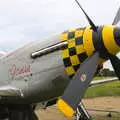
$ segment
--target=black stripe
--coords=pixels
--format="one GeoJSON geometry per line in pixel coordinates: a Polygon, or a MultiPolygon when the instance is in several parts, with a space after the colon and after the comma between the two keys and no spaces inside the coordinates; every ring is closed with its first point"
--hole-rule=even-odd
{"type": "Polygon", "coordinates": [[[76,71],[80,68],[80,64],[76,65],[73,65],[74,70],[76,71]]]}
{"type": "Polygon", "coordinates": [[[71,39],[75,37],[75,32],[69,32],[68,35],[68,39],[71,39]]]}
{"type": "Polygon", "coordinates": [[[70,47],[72,48],[68,48],[69,52],[70,57],[71,56],[76,55],[76,48],[74,47],[70,47]]]}
{"type": "Polygon", "coordinates": [[[116,44],[120,46],[120,28],[119,27],[115,27],[114,30],[114,37],[116,44]]]}
{"type": "Polygon", "coordinates": [[[80,63],[84,62],[84,60],[88,58],[87,54],[84,52],[80,54],[78,54],[79,61],[82,62],[80,63]]]}
{"type": "Polygon", "coordinates": [[[73,66],[72,65],[72,64],[70,60],[70,57],[66,58],[63,59],[63,60],[65,67],[73,66]]]}
{"type": "Polygon", "coordinates": [[[76,45],[84,44],[83,43],[83,37],[78,37],[74,39],[76,40],[75,41],[76,45]]]}
{"type": "Polygon", "coordinates": [[[108,54],[109,54],[107,50],[104,45],[102,35],[102,31],[104,27],[105,26],[101,27],[98,27],[97,32],[94,32],[93,30],[92,37],[94,47],[98,52],[99,50],[100,56],[100,57],[104,59],[108,59],[108,54]]]}

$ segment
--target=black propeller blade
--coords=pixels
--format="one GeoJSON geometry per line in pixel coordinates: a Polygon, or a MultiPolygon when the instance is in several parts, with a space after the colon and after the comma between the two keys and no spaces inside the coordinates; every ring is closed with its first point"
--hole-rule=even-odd
{"type": "Polygon", "coordinates": [[[87,88],[88,88],[91,81],[94,76],[95,73],[98,65],[99,55],[99,53],[97,52],[92,55],[94,56],[88,57],[88,59],[83,62],[75,75],[72,79],[65,91],[63,95],[59,100],[57,104],[58,107],[66,116],[71,117],[74,113],[76,110],[78,106],[78,105],[83,97],[84,94],[87,88]]]}
{"type": "Polygon", "coordinates": [[[120,81],[120,60],[117,56],[111,55],[109,55],[110,60],[113,67],[117,76],[119,79],[120,81]]]}
{"type": "Polygon", "coordinates": [[[94,31],[97,32],[97,28],[93,22],[84,10],[80,4],[77,0],[75,0],[78,5],[81,9],[85,15],[89,23],[94,31]]]}
{"type": "Polygon", "coordinates": [[[116,15],[112,24],[112,25],[116,25],[120,20],[120,8],[119,8],[116,15]]]}
{"type": "MultiPolygon", "coordinates": [[[[120,60],[117,56],[113,55],[111,55],[109,54],[108,56],[114,69],[116,74],[120,81],[120,60]]],[[[120,6],[119,8],[112,24],[113,25],[119,24],[118,23],[120,20],[120,6]]]]}

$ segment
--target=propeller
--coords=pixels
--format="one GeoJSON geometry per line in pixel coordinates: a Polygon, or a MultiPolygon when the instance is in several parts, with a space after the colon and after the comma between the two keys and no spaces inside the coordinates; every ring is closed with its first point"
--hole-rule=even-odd
{"type": "Polygon", "coordinates": [[[109,58],[113,67],[116,74],[120,81],[120,60],[117,56],[113,55],[109,55],[109,58]]]}
{"type": "Polygon", "coordinates": [[[119,24],[118,23],[120,20],[120,8],[119,8],[116,15],[112,24],[113,25],[119,24]]]}
{"type": "Polygon", "coordinates": [[[57,106],[61,112],[62,112],[68,117],[72,117],[72,116],[75,112],[78,106],[78,105],[82,99],[85,92],[87,88],[88,88],[91,81],[96,71],[98,64],[99,57],[99,53],[97,52],[93,54],[93,56],[88,57],[81,65],[80,70],[79,68],[75,75],[70,82],[63,95],[58,101],[57,104],[57,106]],[[92,71],[91,69],[92,67],[92,71]]]}
{"type": "MultiPolygon", "coordinates": [[[[68,86],[65,90],[65,91],[62,97],[58,100],[57,105],[58,107],[66,116],[71,117],[75,112],[78,106],[81,101],[86,90],[89,86],[89,85],[93,78],[98,66],[98,62],[100,57],[100,50],[102,49],[98,49],[93,55],[89,57],[82,63],[80,67],[76,73],[73,77],[68,86]]],[[[107,57],[109,58],[114,69],[116,74],[120,80],[120,61],[118,57],[114,55],[109,54],[111,53],[106,52],[107,57]]],[[[96,25],[94,23],[87,14],[84,10],[80,4],[77,0],[75,0],[76,2],[79,6],[85,15],[88,21],[91,26],[91,29],[93,29],[93,31],[97,33],[98,37],[99,36],[99,34],[96,25]]],[[[120,7],[119,9],[113,23],[113,25],[117,24],[120,20],[120,7]]],[[[100,39],[99,37],[97,38],[98,40],[100,39]]]]}
{"type": "MultiPolygon", "coordinates": [[[[111,54],[107,53],[107,56],[110,60],[116,74],[120,81],[120,61],[118,57],[114,55],[109,55],[111,54]]],[[[77,0],[75,0],[78,5],[81,9],[85,15],[89,23],[92,27],[93,31],[95,31],[97,34],[97,28],[95,24],[93,22],[89,17],[80,4],[77,0]]],[[[120,20],[120,8],[119,8],[113,22],[113,25],[116,25],[120,20]]],[[[98,34],[99,34],[99,33],[98,32],[98,34]]],[[[99,39],[99,38],[98,37],[98,39],[99,39]]]]}
{"type": "MultiPolygon", "coordinates": [[[[110,60],[116,74],[120,81],[120,60],[117,56],[108,54],[108,56],[110,60]]],[[[118,23],[120,20],[120,6],[119,8],[112,24],[113,25],[119,24],[118,23]]]]}
{"type": "Polygon", "coordinates": [[[87,14],[80,4],[77,0],[75,0],[78,5],[85,15],[88,21],[91,26],[92,29],[96,32],[97,32],[97,27],[96,26],[87,14]]]}

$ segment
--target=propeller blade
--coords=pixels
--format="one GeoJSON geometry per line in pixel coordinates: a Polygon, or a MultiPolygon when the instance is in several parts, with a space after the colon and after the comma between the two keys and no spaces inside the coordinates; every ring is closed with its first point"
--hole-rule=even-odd
{"type": "Polygon", "coordinates": [[[94,31],[97,32],[97,28],[93,22],[87,14],[80,4],[77,0],[75,0],[78,5],[85,15],[89,23],[94,31]]]}
{"type": "Polygon", "coordinates": [[[112,25],[116,25],[120,20],[120,6],[119,8],[116,15],[112,24],[112,25]]]}
{"type": "Polygon", "coordinates": [[[88,88],[91,81],[94,76],[95,73],[97,68],[99,57],[99,53],[97,52],[93,54],[94,55],[90,57],[84,62],[83,62],[75,75],[70,82],[63,95],[58,101],[57,104],[57,106],[61,112],[62,112],[68,117],[72,117],[72,116],[75,112],[77,109],[78,105],[83,97],[86,90],[88,88]]]}
{"type": "Polygon", "coordinates": [[[120,60],[117,56],[111,55],[109,55],[110,60],[113,67],[117,76],[119,79],[120,81],[120,60]]]}

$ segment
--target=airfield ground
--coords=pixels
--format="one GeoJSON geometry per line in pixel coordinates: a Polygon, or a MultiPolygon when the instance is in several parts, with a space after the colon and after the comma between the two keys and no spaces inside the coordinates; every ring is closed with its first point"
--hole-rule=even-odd
{"type": "MultiPolygon", "coordinates": [[[[107,112],[103,112],[89,111],[90,115],[92,115],[93,119],[94,120],[120,120],[120,97],[102,97],[98,98],[86,99],[84,100],[85,106],[89,109],[98,109],[103,110],[118,111],[114,113],[111,113],[112,115],[112,117],[110,118],[106,116],[110,113],[107,112]]],[[[50,107],[45,110],[39,110],[39,108],[36,112],[39,117],[39,120],[74,120],[74,118],[70,119],[65,118],[59,111],[55,106],[52,106],[50,107]]]]}
{"type": "MultiPolygon", "coordinates": [[[[112,113],[112,117],[110,118],[106,115],[110,114],[107,112],[103,112],[89,111],[90,115],[92,115],[93,119],[94,120],[120,120],[120,83],[118,80],[117,82],[102,84],[103,85],[98,85],[94,87],[89,88],[86,93],[85,96],[84,102],[86,107],[89,109],[97,109],[102,110],[115,111],[115,113],[112,113]]],[[[65,118],[58,110],[55,106],[51,106],[45,110],[36,110],[37,115],[39,116],[39,120],[74,120],[74,118],[70,119],[65,118]]]]}

